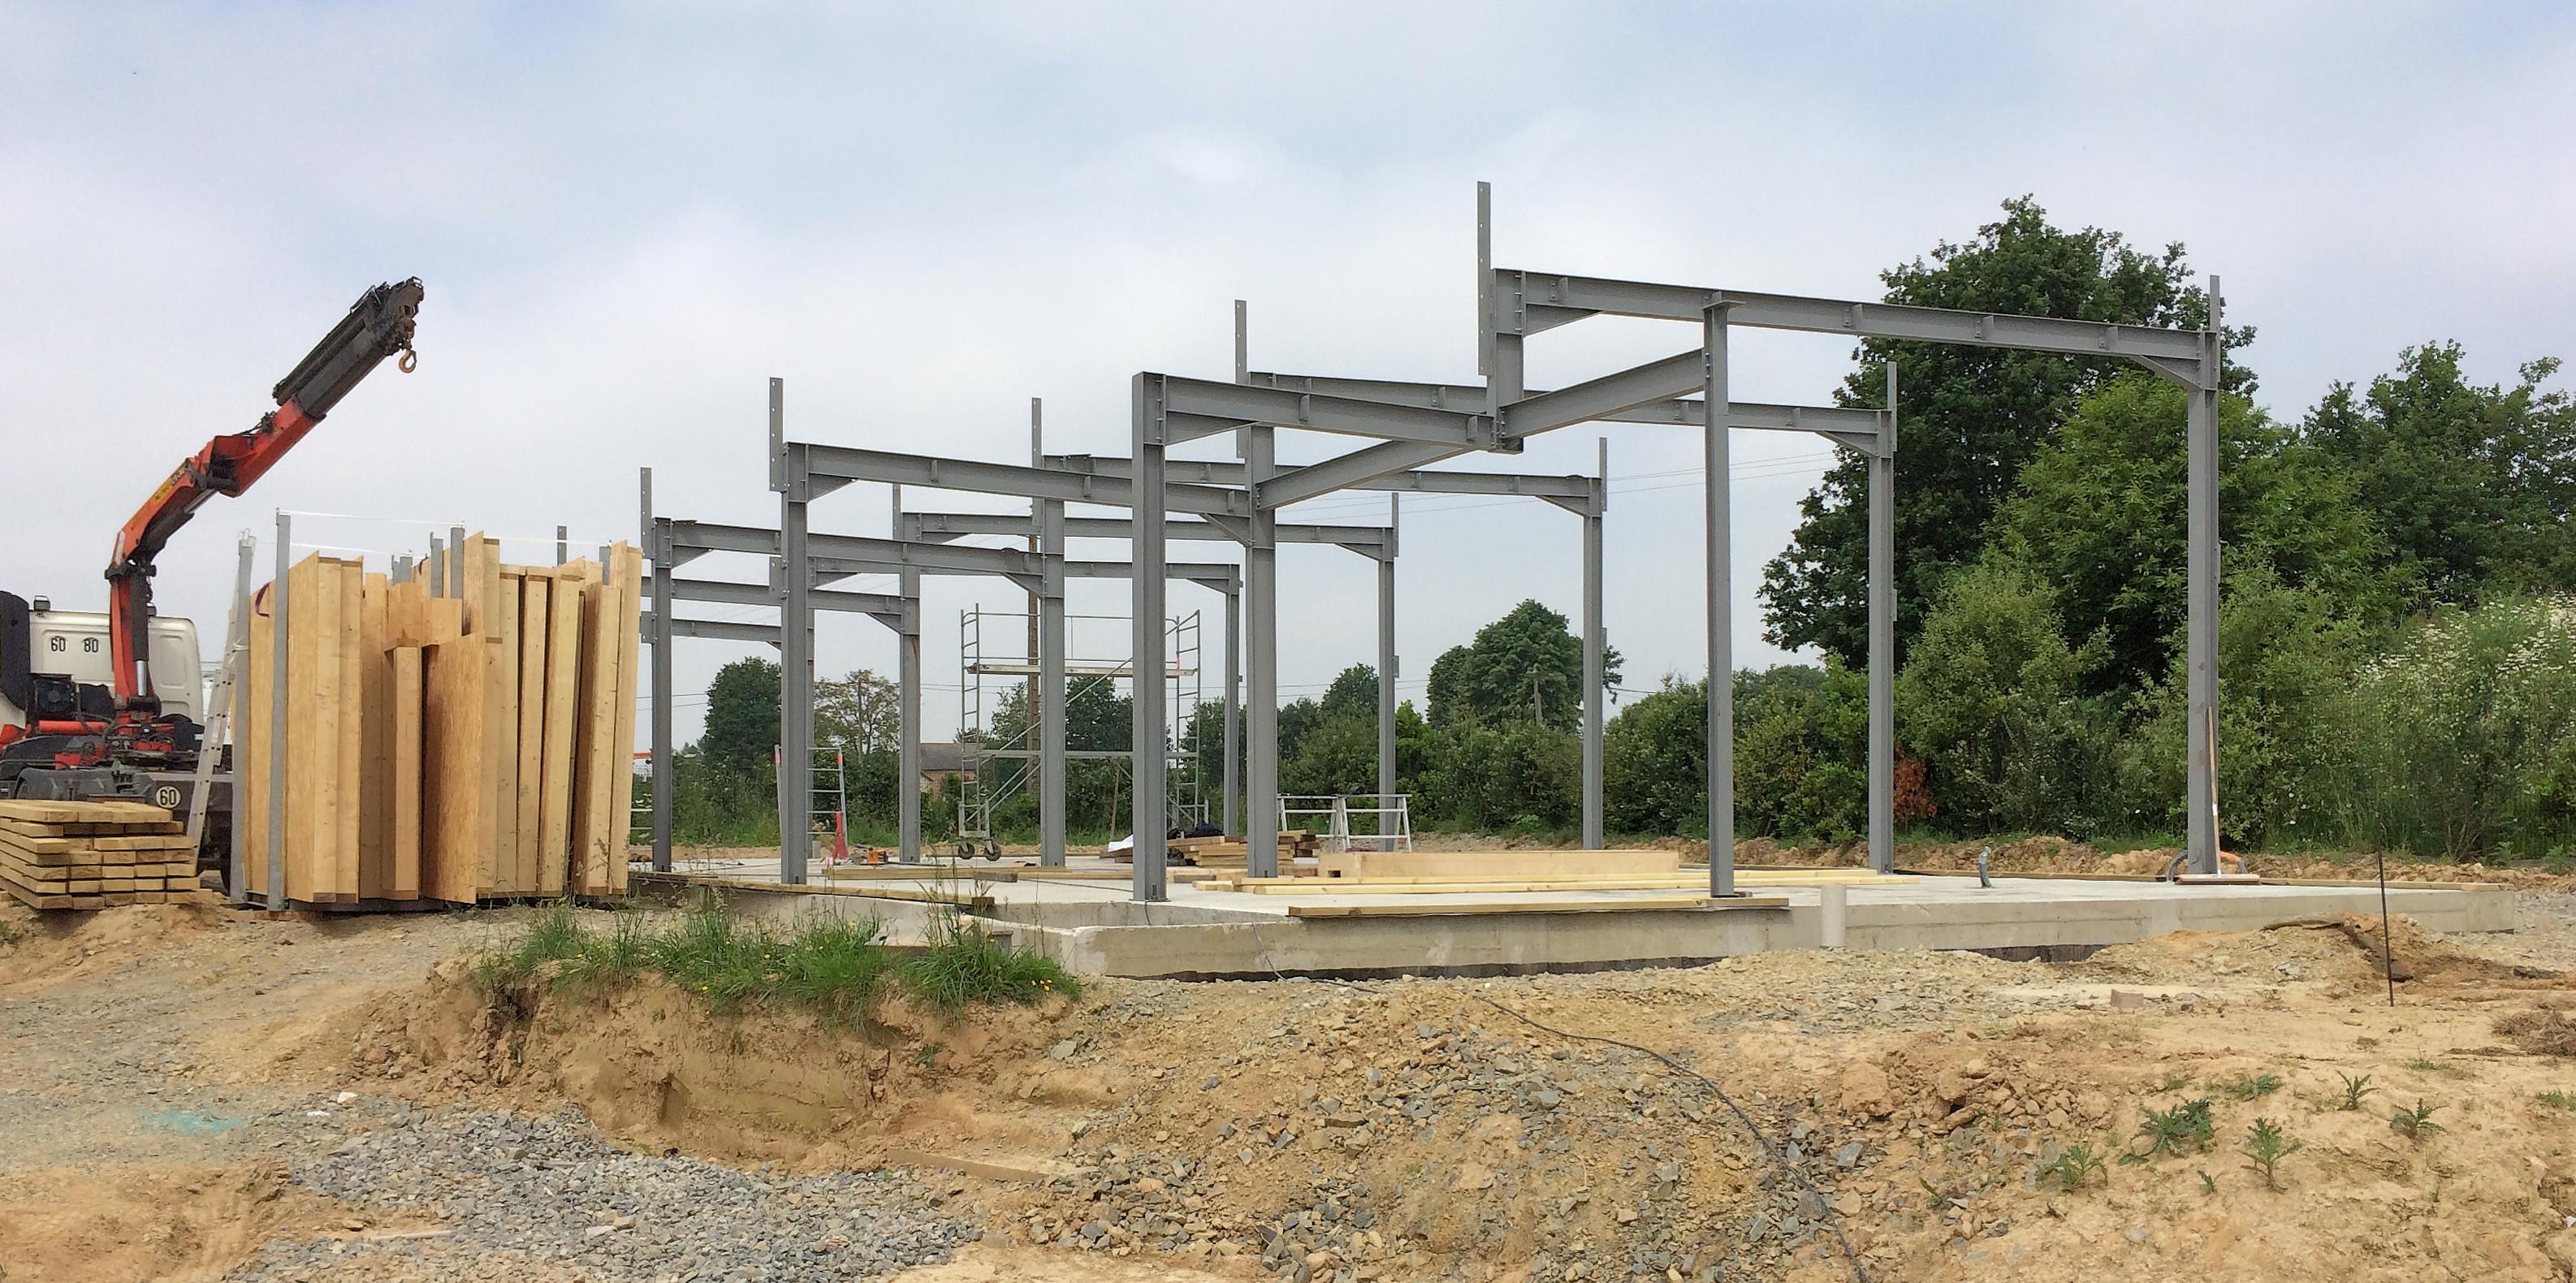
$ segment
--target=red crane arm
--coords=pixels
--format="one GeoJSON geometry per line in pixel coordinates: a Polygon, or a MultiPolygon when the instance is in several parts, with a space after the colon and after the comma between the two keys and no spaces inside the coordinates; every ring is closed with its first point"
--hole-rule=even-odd
{"type": "Polygon", "coordinates": [[[114,690],[119,708],[158,711],[148,668],[149,581],[159,551],[210,497],[239,495],[252,486],[383,360],[401,353],[403,369],[409,370],[416,314],[424,293],[419,279],[412,278],[398,284],[381,284],[366,291],[334,329],[272,391],[278,407],[249,430],[215,437],[171,474],[119,531],[106,576],[111,583],[110,642],[114,690]]]}

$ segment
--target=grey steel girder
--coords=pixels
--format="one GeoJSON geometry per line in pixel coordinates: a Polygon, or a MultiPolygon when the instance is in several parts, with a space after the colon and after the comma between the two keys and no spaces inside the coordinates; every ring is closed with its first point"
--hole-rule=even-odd
{"type": "MultiPolygon", "coordinates": [[[[905,513],[903,537],[920,540],[952,538],[973,535],[1027,536],[1031,519],[1014,513],[905,513]]],[[[1373,556],[1388,541],[1388,528],[1377,526],[1303,523],[1281,523],[1275,526],[1277,542],[1336,545],[1373,556]]],[[[1132,537],[1132,520],[1119,517],[1065,517],[1065,537],[1127,540],[1132,537]]],[[[1166,523],[1166,540],[1241,543],[1241,535],[1204,520],[1173,520],[1166,523]]]]}
{"type": "MultiPolygon", "coordinates": [[[[1408,471],[1378,474],[1342,488],[1402,492],[1582,499],[1589,495],[1592,478],[1577,475],[1534,475],[1466,472],[1408,471]]],[[[1166,460],[1163,466],[1167,474],[1182,481],[1206,485],[1240,487],[1250,484],[1248,464],[1183,460],[1166,460]]],[[[1125,479],[1132,474],[1132,459],[1085,454],[1048,455],[1048,466],[1077,474],[1125,479]]],[[[1287,476],[1304,469],[1292,469],[1287,476]]]]}
{"type": "Polygon", "coordinates": [[[1499,268],[1492,270],[1490,326],[1499,334],[1535,334],[1597,314],[1696,322],[1712,307],[1725,308],[1728,325],[2136,359],[2172,377],[2197,379],[2201,332],[2151,327],[1662,284],[1499,268]]]}
{"type": "MultiPolygon", "coordinates": [[[[790,443],[790,452],[803,451],[807,472],[818,480],[883,482],[920,487],[1132,508],[1133,492],[1125,477],[1075,475],[1054,469],[954,459],[806,443],[790,443]]],[[[1166,509],[1201,516],[1249,517],[1252,501],[1244,492],[1204,486],[1175,486],[1163,496],[1166,509]]]]}
{"type": "Polygon", "coordinates": [[[1141,375],[1162,385],[1162,418],[1166,444],[1174,444],[1255,424],[1455,446],[1463,450],[1513,450],[1517,448],[1491,414],[1322,395],[1153,373],[1141,375]]]}
{"type": "MultiPolygon", "coordinates": [[[[1867,453],[1875,451],[1886,411],[1876,409],[1734,402],[1729,404],[1728,427],[1739,429],[1818,433],[1867,453]]],[[[1482,409],[1490,394],[1482,385],[1457,385],[1255,372],[1250,378],[1287,389],[1308,386],[1346,396],[1371,396],[1414,404],[1450,404],[1482,409]]],[[[1695,398],[1674,398],[1600,416],[1596,421],[1704,426],[1706,402],[1695,398]]]]}

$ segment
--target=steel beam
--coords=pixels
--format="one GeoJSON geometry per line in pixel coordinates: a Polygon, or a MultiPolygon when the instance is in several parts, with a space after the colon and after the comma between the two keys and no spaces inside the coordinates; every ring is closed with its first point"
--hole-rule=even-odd
{"type": "MultiPolygon", "coordinates": [[[[1024,550],[910,542],[897,539],[809,533],[806,537],[808,564],[861,564],[847,573],[872,573],[911,570],[933,573],[987,574],[1034,579],[1041,571],[1038,558],[1024,550]]],[[[782,555],[782,531],[763,528],[677,519],[671,526],[675,549],[782,555]]]]}
{"type": "MultiPolygon", "coordinates": [[[[1455,404],[1465,408],[1483,409],[1488,393],[1480,386],[1257,372],[1249,377],[1269,385],[1293,390],[1308,387],[1342,396],[1368,397],[1419,405],[1455,404]]],[[[1798,432],[1874,434],[1882,411],[1833,406],[1733,402],[1729,405],[1728,424],[1735,429],[1798,432]]],[[[1704,426],[1705,402],[1696,398],[1675,398],[1645,403],[1613,413],[1596,415],[1591,421],[1686,426],[1704,426]]],[[[1691,353],[1694,369],[1699,354],[1691,353]]],[[[1535,391],[1533,398],[1551,394],[1535,391]]]]}
{"type": "Polygon", "coordinates": [[[1894,780],[1893,684],[1894,678],[1894,539],[1897,369],[1891,358],[1886,365],[1886,404],[1884,430],[1877,449],[1867,457],[1867,789],[1867,837],[1870,866],[1880,873],[1893,872],[1895,849],[1893,808],[1894,780]]]}
{"type": "Polygon", "coordinates": [[[1132,378],[1132,456],[1135,460],[1132,613],[1132,852],[1131,897],[1137,902],[1157,902],[1169,898],[1165,880],[1166,824],[1165,599],[1163,522],[1167,497],[1164,470],[1164,379],[1142,372],[1132,378]]]}
{"type": "MultiPolygon", "coordinates": [[[[266,907],[272,912],[283,911],[286,901],[285,871],[286,791],[289,727],[288,713],[291,610],[290,571],[293,564],[290,514],[279,509],[274,547],[274,577],[269,591],[272,616],[270,718],[267,728],[268,766],[267,834],[266,907]]],[[[461,581],[462,554],[461,537],[452,532],[448,560],[461,581]]]]}
{"type": "MultiPolygon", "coordinates": [[[[1470,495],[1582,498],[1589,494],[1589,478],[1576,475],[1539,475],[1469,472],[1418,471],[1399,469],[1373,474],[1338,489],[1470,495]]],[[[1166,472],[1187,482],[1230,487],[1250,486],[1248,464],[1201,461],[1166,461],[1166,472]]],[[[1075,473],[1124,479],[1132,472],[1132,460],[1114,457],[1076,454],[1049,456],[1050,465],[1075,473]]],[[[1299,476],[1312,469],[1329,466],[1329,462],[1291,470],[1288,476],[1299,476]]],[[[1378,447],[1368,447],[1353,454],[1368,454],[1378,447]]],[[[1416,451],[1426,448],[1392,443],[1416,451]]]]}
{"type": "Polygon", "coordinates": [[[809,477],[783,436],[783,379],[770,379],[770,418],[773,448],[787,450],[779,483],[781,522],[777,536],[784,575],[781,626],[781,738],[778,763],[781,831],[781,883],[791,885],[806,884],[812,843],[812,717],[814,666],[809,595],[812,591],[808,523],[809,477]]]}
{"type": "Polygon", "coordinates": [[[1471,450],[1511,448],[1492,415],[1476,412],[1456,412],[1361,399],[1344,398],[1169,375],[1155,375],[1162,382],[1167,434],[1176,428],[1183,437],[1203,436],[1255,423],[1391,440],[1413,441],[1471,450]]]}
{"type": "Polygon", "coordinates": [[[1711,896],[1735,895],[1733,836],[1733,763],[1731,545],[1729,430],[1725,425],[1728,396],[1728,319],[1725,308],[1710,306],[1703,315],[1705,396],[1709,411],[1704,427],[1704,476],[1708,676],[1706,738],[1708,850],[1711,896]]]}
{"type": "MultiPolygon", "coordinates": [[[[1377,566],[1378,660],[1377,735],[1377,781],[1380,833],[1384,832],[1388,817],[1382,812],[1398,789],[1395,728],[1397,703],[1395,694],[1398,660],[1396,645],[1396,547],[1392,537],[1377,566]]],[[[1399,524],[1401,494],[1389,494],[1388,529],[1393,532],[1399,524]]]]}
{"type": "MultiPolygon", "coordinates": [[[[1247,707],[1246,720],[1248,784],[1243,831],[1247,845],[1247,876],[1278,877],[1279,782],[1278,741],[1278,577],[1275,509],[1258,508],[1251,520],[1251,541],[1245,546],[1247,707]]],[[[1275,432],[1271,427],[1255,425],[1245,434],[1247,475],[1260,485],[1274,469],[1275,432]]]]}
{"type": "Polygon", "coordinates": [[[1590,315],[1613,315],[1682,321],[1700,321],[1709,307],[1725,307],[1728,325],[1837,334],[1851,337],[1926,341],[2094,356],[2198,362],[2199,333],[2153,327],[1682,286],[1495,268],[1490,290],[1507,302],[1489,311],[1490,322],[1502,334],[1536,333],[1590,315]]]}
{"type": "Polygon", "coordinates": [[[1062,501],[1039,500],[1039,548],[1047,566],[1040,595],[1037,698],[1034,702],[1039,724],[1039,755],[1040,865],[1057,868],[1067,863],[1067,786],[1066,663],[1067,629],[1064,562],[1065,520],[1062,501]]]}
{"type": "Polygon", "coordinates": [[[2194,873],[2219,873],[2219,833],[2215,774],[2220,553],[2219,476],[2219,393],[2223,372],[2222,299],[2218,277],[2212,276],[2209,289],[2211,315],[2209,329],[2199,335],[2197,385],[2189,394],[2187,421],[2187,601],[2186,624],[2187,704],[2187,856],[2194,873]]]}
{"type": "MultiPolygon", "coordinates": [[[[810,475],[846,481],[869,481],[1024,498],[1054,498],[1065,502],[1134,507],[1134,497],[1126,478],[1105,475],[1079,476],[1053,469],[943,458],[799,442],[810,475]]],[[[1197,515],[1249,516],[1251,500],[1241,492],[1212,487],[1183,485],[1166,491],[1162,498],[1165,509],[1197,515]]]]}
{"type": "MultiPolygon", "coordinates": [[[[972,535],[1025,536],[1028,530],[1027,519],[1016,514],[944,513],[907,513],[903,538],[917,541],[972,535]]],[[[1376,526],[1304,523],[1276,523],[1277,543],[1338,545],[1371,554],[1386,537],[1385,528],[1376,526]]],[[[1122,517],[1069,517],[1065,518],[1067,539],[1130,539],[1132,522],[1122,517]]],[[[1240,537],[1224,526],[1201,519],[1171,519],[1166,522],[1166,541],[1187,541],[1241,543],[1240,537]]],[[[1187,463],[1167,463],[1168,469],[1187,469],[1187,463]]]]}
{"type": "Polygon", "coordinates": [[[775,646],[780,644],[780,630],[777,624],[680,618],[668,619],[667,634],[660,632],[664,625],[657,615],[649,611],[642,614],[639,623],[644,630],[657,636],[685,637],[765,643],[775,646]]]}
{"type": "Polygon", "coordinates": [[[653,516],[650,468],[642,472],[643,548],[653,564],[651,623],[643,632],[652,649],[649,730],[652,813],[652,867],[659,873],[672,869],[675,796],[674,658],[669,623],[674,617],[674,570],[666,543],[668,523],[653,516]]]}
{"type": "Polygon", "coordinates": [[[1606,699],[1603,561],[1604,527],[1607,497],[1607,438],[1597,441],[1597,472],[1592,500],[1582,518],[1582,645],[1583,665],[1581,787],[1580,795],[1582,847],[1589,851],[1606,847],[1604,811],[1604,703],[1606,699]]]}
{"type": "Polygon", "coordinates": [[[1241,636],[1242,592],[1240,587],[1226,595],[1224,607],[1223,715],[1221,739],[1222,765],[1222,807],[1219,824],[1226,834],[1240,834],[1241,794],[1241,636]]]}

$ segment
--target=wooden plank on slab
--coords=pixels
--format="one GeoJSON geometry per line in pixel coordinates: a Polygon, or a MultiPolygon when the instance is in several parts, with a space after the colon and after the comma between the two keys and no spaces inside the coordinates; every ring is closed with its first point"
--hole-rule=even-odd
{"type": "Polygon", "coordinates": [[[146,803],[108,800],[90,801],[50,801],[26,799],[0,800],[0,818],[39,824],[106,823],[136,822],[141,823],[165,823],[171,820],[170,810],[146,803]]]}
{"type": "Polygon", "coordinates": [[[516,869],[513,884],[526,894],[542,890],[541,866],[545,690],[551,622],[550,614],[551,574],[533,568],[522,575],[519,608],[519,650],[515,676],[517,691],[516,763],[513,775],[516,816],[514,850],[516,869]]]}
{"type": "Polygon", "coordinates": [[[486,648],[477,637],[459,636],[424,647],[424,692],[422,799],[423,829],[423,896],[468,905],[476,901],[484,827],[481,812],[491,799],[482,768],[482,673],[486,648]]]}
{"type": "Polygon", "coordinates": [[[389,860],[386,878],[386,896],[395,900],[419,899],[422,885],[422,771],[424,678],[423,651],[418,645],[392,646],[386,653],[389,670],[389,706],[387,720],[388,790],[386,832],[389,860]]]}
{"type": "Polygon", "coordinates": [[[558,568],[549,599],[539,819],[539,894],[558,897],[565,892],[571,850],[582,659],[582,603],[587,584],[595,580],[596,571],[586,559],[558,568]]]}
{"type": "Polygon", "coordinates": [[[1676,874],[1680,868],[1679,852],[1644,849],[1616,850],[1527,850],[1451,852],[1413,851],[1367,851],[1323,852],[1318,855],[1319,871],[1325,878],[1441,877],[1502,879],[1527,879],[1577,875],[1638,877],[1676,874]]]}
{"type": "Polygon", "coordinates": [[[491,792],[489,807],[491,837],[477,887],[488,895],[518,895],[516,856],[518,735],[519,603],[522,578],[515,566],[500,567],[488,618],[485,688],[485,780],[491,792]]]}
{"type": "Polygon", "coordinates": [[[628,890],[632,820],[635,788],[634,755],[636,708],[640,688],[638,655],[640,636],[641,579],[641,550],[620,541],[610,549],[619,595],[614,607],[620,632],[614,656],[617,678],[612,715],[614,719],[613,746],[615,781],[613,788],[612,845],[606,867],[606,893],[621,896],[628,890]]]}
{"type": "Polygon", "coordinates": [[[384,574],[364,573],[361,578],[361,608],[356,658],[360,675],[360,749],[356,883],[361,898],[382,898],[388,894],[392,873],[392,666],[388,646],[391,585],[384,574]]]}

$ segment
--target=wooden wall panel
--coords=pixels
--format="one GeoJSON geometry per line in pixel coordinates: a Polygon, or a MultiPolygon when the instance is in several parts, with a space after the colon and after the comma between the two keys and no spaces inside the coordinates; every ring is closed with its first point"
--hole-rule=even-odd
{"type": "Polygon", "coordinates": [[[542,840],[543,756],[552,574],[546,570],[530,569],[522,575],[519,609],[519,647],[514,676],[517,686],[517,716],[514,777],[516,887],[523,894],[538,894],[543,888],[539,854],[542,840]]]}
{"type": "Polygon", "coordinates": [[[387,727],[387,860],[385,896],[397,900],[412,900],[421,897],[423,841],[422,780],[424,694],[423,650],[417,646],[396,646],[386,652],[388,694],[387,727]]]}

